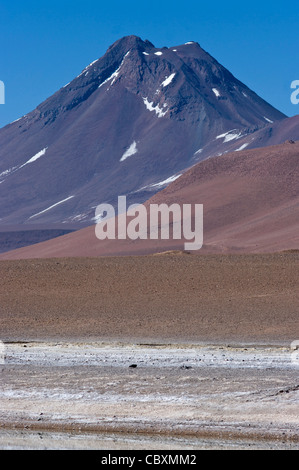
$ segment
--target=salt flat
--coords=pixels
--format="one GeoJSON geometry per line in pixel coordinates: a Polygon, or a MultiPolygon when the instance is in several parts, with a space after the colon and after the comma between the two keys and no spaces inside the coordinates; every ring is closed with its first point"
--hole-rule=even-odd
{"type": "MultiPolygon", "coordinates": [[[[0,410],[0,422],[4,428],[61,432],[126,433],[135,436],[142,434],[160,436],[162,446],[166,436],[183,440],[185,447],[200,448],[204,443],[203,439],[216,439],[212,445],[219,446],[249,446],[253,448],[261,447],[264,440],[264,448],[299,448],[298,421],[299,390],[298,365],[291,350],[284,347],[192,345],[123,344],[45,343],[7,343],[5,347],[5,362],[1,369],[0,410]]],[[[95,446],[95,440],[82,440],[77,446],[95,446]]],[[[0,447],[8,441],[3,434],[0,438],[0,447]]],[[[180,440],[172,444],[179,446],[180,440]]]]}

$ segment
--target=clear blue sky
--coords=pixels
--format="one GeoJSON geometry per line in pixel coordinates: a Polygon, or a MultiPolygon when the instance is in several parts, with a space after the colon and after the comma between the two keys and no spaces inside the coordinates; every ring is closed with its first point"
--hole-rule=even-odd
{"type": "Polygon", "coordinates": [[[18,118],[32,110],[41,102],[79,74],[86,65],[103,55],[112,43],[123,36],[133,34],[149,40],[158,47],[178,45],[190,41],[196,41],[239,79],[273,105],[289,116],[299,114],[299,105],[292,105],[290,99],[291,92],[290,83],[294,80],[299,80],[299,0],[285,2],[255,1],[226,2],[222,1],[168,0],[137,1],[133,0],[104,2],[88,0],[83,1],[69,0],[36,1],[0,0],[0,80],[4,81],[6,89],[6,105],[0,105],[0,127],[18,118]]]}

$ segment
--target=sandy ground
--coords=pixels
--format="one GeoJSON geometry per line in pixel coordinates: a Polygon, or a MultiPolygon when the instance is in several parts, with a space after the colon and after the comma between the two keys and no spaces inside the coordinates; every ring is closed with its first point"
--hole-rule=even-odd
{"type": "Polygon", "coordinates": [[[152,257],[15,261],[0,262],[1,282],[1,337],[5,344],[1,365],[0,406],[0,448],[7,448],[129,448],[236,448],[299,448],[299,356],[290,347],[292,341],[298,339],[298,254],[202,257],[166,255],[152,257]]]}
{"type": "Polygon", "coordinates": [[[82,258],[42,260],[0,261],[0,339],[10,341],[38,340],[95,341],[107,339],[130,343],[134,341],[153,342],[199,342],[210,343],[221,342],[275,344],[289,346],[292,341],[299,338],[299,320],[298,316],[299,296],[299,252],[273,255],[249,255],[229,256],[163,255],[139,257],[101,258],[82,258]]]}

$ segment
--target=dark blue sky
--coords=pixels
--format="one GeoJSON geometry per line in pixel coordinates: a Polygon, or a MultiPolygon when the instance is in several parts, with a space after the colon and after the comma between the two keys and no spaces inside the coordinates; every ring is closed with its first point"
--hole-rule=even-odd
{"type": "Polygon", "coordinates": [[[103,55],[110,44],[123,36],[133,34],[149,40],[158,47],[178,45],[190,41],[196,41],[239,79],[270,103],[289,116],[299,114],[299,105],[292,105],[290,99],[291,92],[290,85],[293,80],[299,80],[299,6],[298,1],[279,2],[261,1],[234,2],[185,0],[117,1],[105,2],[88,0],[82,1],[70,0],[35,1],[1,0],[0,5],[0,80],[4,81],[6,89],[6,105],[0,105],[0,127],[18,118],[32,110],[41,102],[79,74],[86,65],[103,55]]]}

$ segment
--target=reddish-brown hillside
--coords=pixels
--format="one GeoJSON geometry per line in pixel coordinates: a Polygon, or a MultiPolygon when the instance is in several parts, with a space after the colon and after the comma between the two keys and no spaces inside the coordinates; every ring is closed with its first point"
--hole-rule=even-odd
{"type": "MultiPolygon", "coordinates": [[[[220,252],[251,253],[273,252],[294,249],[299,249],[299,143],[287,143],[281,145],[233,153],[203,161],[192,168],[162,191],[153,196],[146,204],[157,203],[204,204],[204,247],[196,253],[220,252]]],[[[143,254],[169,250],[183,250],[183,242],[179,240],[112,240],[100,241],[96,238],[94,227],[89,227],[79,231],[39,244],[2,254],[0,259],[37,258],[56,257],[143,254]]]]}

